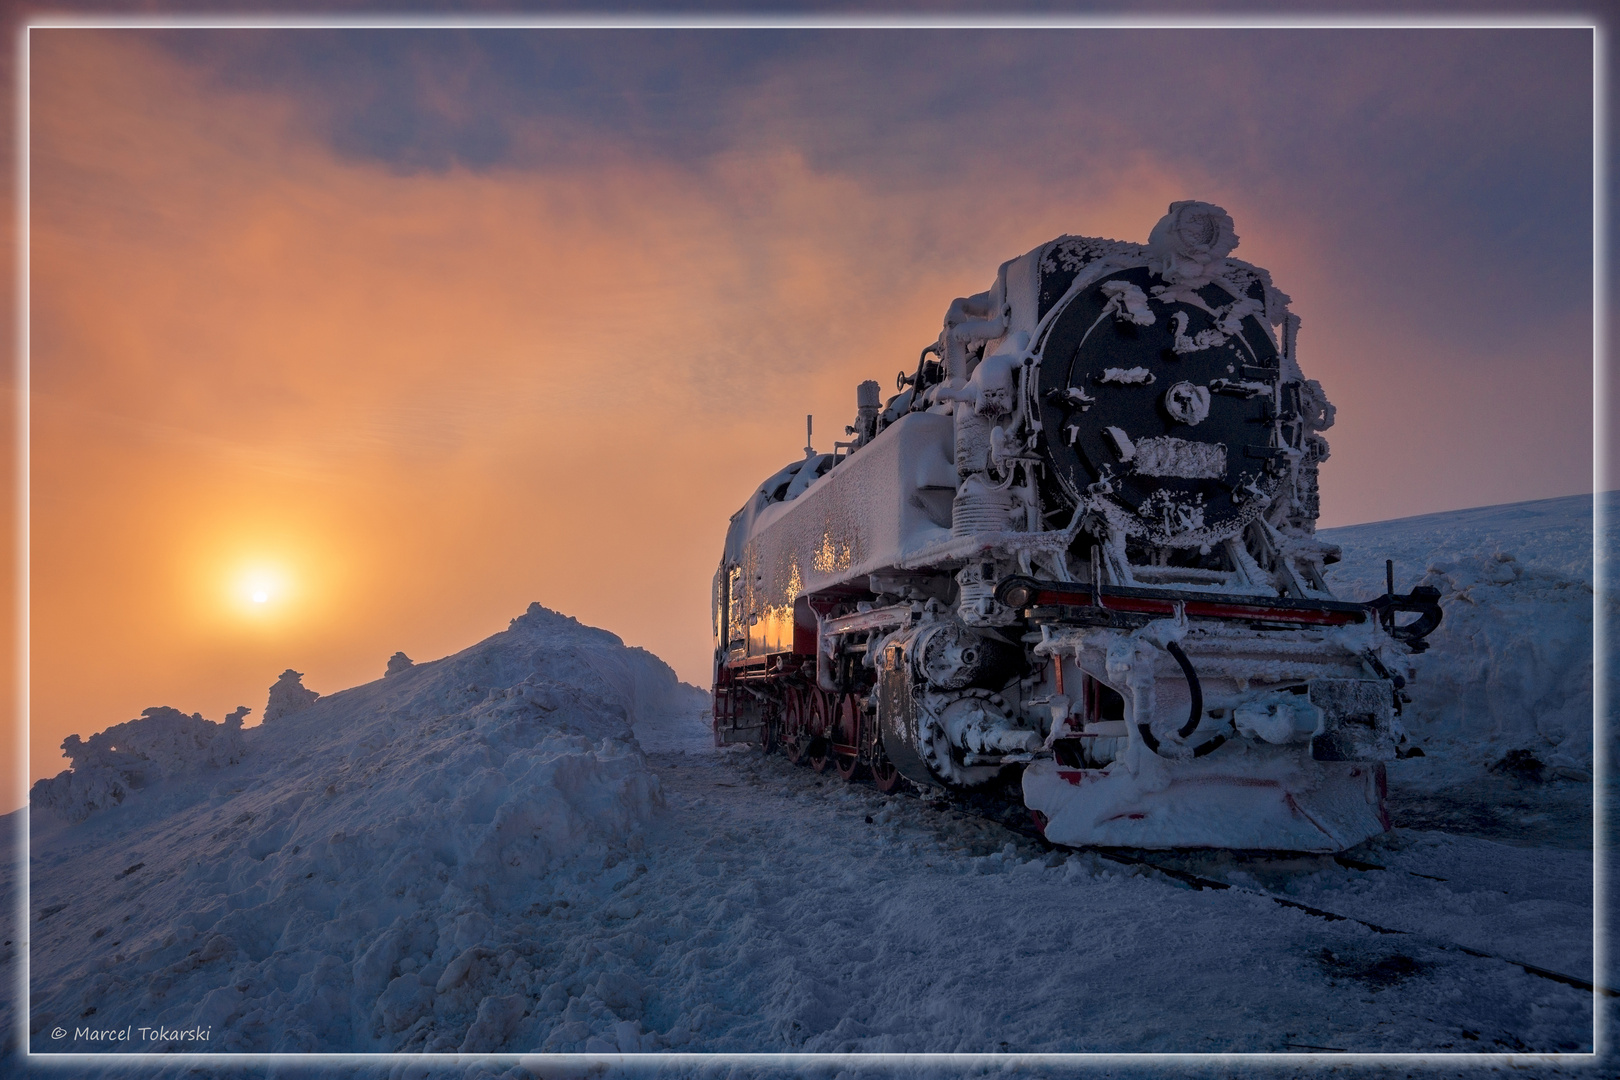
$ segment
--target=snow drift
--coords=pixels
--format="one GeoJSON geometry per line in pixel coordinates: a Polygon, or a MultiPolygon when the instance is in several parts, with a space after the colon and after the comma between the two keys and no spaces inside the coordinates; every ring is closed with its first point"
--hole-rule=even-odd
{"type": "MultiPolygon", "coordinates": [[[[521,936],[502,929],[575,887],[598,892],[621,878],[663,796],[630,730],[633,720],[705,700],[653,655],[535,604],[507,630],[449,659],[394,668],[383,680],[316,700],[243,732],[240,711],[225,725],[159,708],[73,747],[75,769],[35,786],[35,803],[60,815],[54,834],[35,829],[34,1029],[97,1013],[158,1018],[167,1028],[211,1031],[213,1042],[185,1048],[222,1050],[489,1049],[506,1043],[544,983],[521,936]]],[[[72,1049],[165,1049],[115,1044],[72,1049]]],[[[36,1050],[64,1049],[35,1034],[36,1050]]]]}
{"type": "MultiPolygon", "coordinates": [[[[1328,582],[1344,599],[1367,599],[1384,592],[1385,559],[1394,559],[1397,592],[1419,583],[1440,589],[1444,620],[1429,638],[1430,650],[1412,660],[1417,675],[1407,691],[1413,699],[1402,720],[1419,745],[1438,746],[1459,763],[1472,767],[1494,763],[1513,751],[1525,751],[1547,767],[1547,776],[1589,781],[1592,771],[1594,599],[1592,497],[1583,495],[1325,530],[1322,537],[1343,547],[1343,561],[1329,569],[1328,582]]],[[[1610,624],[1620,610],[1612,593],[1601,598],[1610,624]]],[[[1614,492],[1600,497],[1614,503],[1614,492]]]]}

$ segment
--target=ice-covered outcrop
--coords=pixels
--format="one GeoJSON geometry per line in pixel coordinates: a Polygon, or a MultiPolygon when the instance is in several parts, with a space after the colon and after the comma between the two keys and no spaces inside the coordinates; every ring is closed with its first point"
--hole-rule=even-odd
{"type": "Polygon", "coordinates": [[[454,656],[397,669],[378,681],[323,697],[240,735],[252,753],[235,771],[176,778],[138,815],[127,806],[37,838],[34,886],[37,908],[61,907],[35,945],[35,1015],[80,1016],[93,1000],[100,1013],[161,1011],[178,1025],[212,1026],[219,1050],[294,1051],[349,1049],[483,1050],[521,1046],[535,1021],[513,1003],[532,1002],[548,985],[532,936],[549,906],[599,902],[636,875],[643,834],[663,806],[659,783],[632,735],[631,721],[680,708],[695,714],[707,695],[679,682],[662,660],[609,634],[534,604],[506,630],[454,656]],[[118,927],[111,953],[80,933],[51,936],[70,926],[118,927]],[[131,887],[87,887],[113,865],[134,867],[131,887]]]}
{"type": "Polygon", "coordinates": [[[409,669],[414,666],[414,662],[402,651],[397,651],[387,660],[385,675],[394,675],[409,669]]]}
{"type": "Polygon", "coordinates": [[[122,803],[131,792],[202,767],[215,767],[237,763],[246,751],[241,724],[250,709],[241,706],[221,723],[210,722],[197,713],[189,715],[169,706],[144,709],[140,718],[113,726],[84,740],[72,734],[61,744],[73,767],[52,778],[36,782],[29,797],[33,807],[52,810],[71,821],[81,821],[95,811],[122,803]]]}
{"type": "Polygon", "coordinates": [[[271,723],[285,716],[306,709],[320,698],[319,694],[304,687],[301,682],[302,674],[290,668],[279,676],[278,681],[270,687],[263,718],[263,723],[271,723]]]}

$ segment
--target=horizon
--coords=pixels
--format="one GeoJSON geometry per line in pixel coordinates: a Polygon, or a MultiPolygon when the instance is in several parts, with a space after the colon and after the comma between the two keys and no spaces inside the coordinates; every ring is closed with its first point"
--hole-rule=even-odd
{"type": "Polygon", "coordinates": [[[853,416],[855,383],[912,363],[954,297],[984,289],[1000,263],[1064,232],[1141,241],[1172,199],[1208,198],[1236,218],[1240,258],[1269,268],[1302,317],[1301,363],[1340,409],[1322,472],[1323,530],[1592,494],[1591,35],[1588,31],[1053,31],[34,31],[31,59],[32,682],[30,782],[63,769],[61,738],[101,730],[158,703],[217,719],[292,666],[311,688],[362,685],[392,654],[450,656],[534,600],[645,648],[706,688],[710,581],[728,517],[799,445],[808,411],[824,444],[853,416]],[[1197,100],[1139,70],[1191,73],[1197,100]],[[936,61],[967,39],[974,63],[958,72],[936,61]],[[1516,78],[1487,87],[1479,73],[1505,66],[1516,78]]]}

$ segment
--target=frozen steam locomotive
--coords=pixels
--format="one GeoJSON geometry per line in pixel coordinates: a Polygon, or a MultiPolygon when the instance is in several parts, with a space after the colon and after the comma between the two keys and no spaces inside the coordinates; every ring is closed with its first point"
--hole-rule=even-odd
{"type": "Polygon", "coordinates": [[[751,743],[889,790],[903,781],[958,790],[1021,777],[1022,798],[1051,841],[1067,845],[1340,851],[1386,829],[1384,763],[1399,752],[1401,689],[1441,613],[1434,589],[1347,603],[1331,594],[1321,571],[1339,552],[1315,536],[1318,469],[1335,412],[1318,383],[1304,378],[1294,353],[1299,321],[1265,270],[1228,256],[1238,243],[1230,216],[1207,202],[1176,202],[1141,244],[1066,235],[1002,265],[989,291],[952,301],[938,336],[883,402],[876,381],[858,386],[856,419],[830,453],[807,453],[763,482],[731,522],[713,590],[715,742],[751,743]]]}

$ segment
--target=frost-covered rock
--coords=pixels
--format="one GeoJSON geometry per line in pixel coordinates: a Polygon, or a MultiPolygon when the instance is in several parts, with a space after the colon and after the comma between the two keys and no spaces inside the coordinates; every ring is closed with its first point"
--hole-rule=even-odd
{"type": "Polygon", "coordinates": [[[289,667],[270,688],[263,718],[263,723],[270,723],[290,714],[303,711],[320,698],[319,694],[304,687],[301,682],[302,674],[289,667]]]}
{"type": "Polygon", "coordinates": [[[412,668],[415,663],[402,651],[398,651],[387,660],[385,675],[394,675],[412,668]]]}
{"type": "Polygon", "coordinates": [[[35,783],[29,796],[33,807],[51,810],[71,821],[81,821],[94,812],[122,803],[131,792],[199,768],[236,764],[246,752],[241,723],[250,710],[244,706],[231,713],[222,724],[212,722],[195,713],[188,715],[173,707],[161,706],[144,709],[140,718],[113,726],[84,740],[72,734],[61,745],[73,766],[55,777],[35,783]]]}

